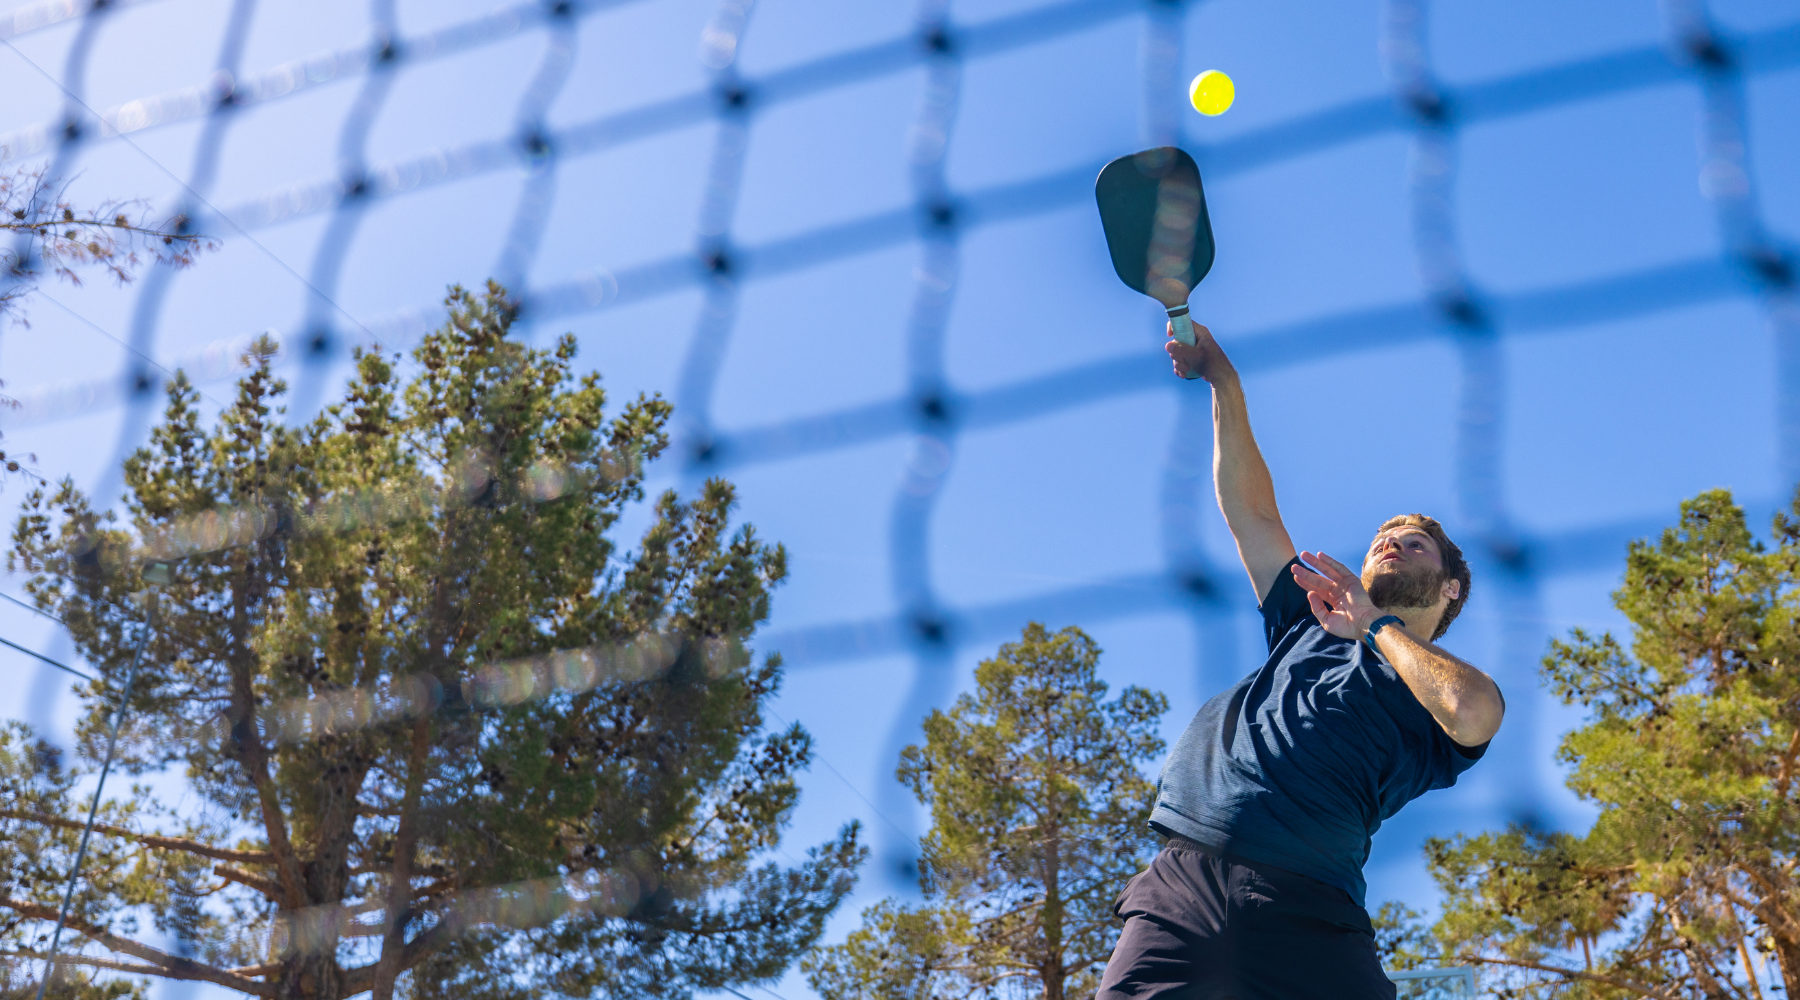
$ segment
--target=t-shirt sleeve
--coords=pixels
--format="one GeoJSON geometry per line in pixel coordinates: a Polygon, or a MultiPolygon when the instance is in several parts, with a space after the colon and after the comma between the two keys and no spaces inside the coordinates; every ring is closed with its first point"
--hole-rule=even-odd
{"type": "Polygon", "coordinates": [[[1264,621],[1267,646],[1271,652],[1283,636],[1299,622],[1311,614],[1310,607],[1305,592],[1294,579],[1290,568],[1300,560],[1297,556],[1283,567],[1264,599],[1259,609],[1264,621]]]}
{"type": "MultiPolygon", "coordinates": [[[[1483,756],[1491,744],[1491,740],[1476,746],[1464,746],[1450,739],[1445,732],[1444,737],[1454,749],[1466,762],[1458,771],[1465,769],[1483,756]]],[[[1504,694],[1495,684],[1496,693],[1500,698],[1502,708],[1504,712],[1505,704],[1504,694]]]]}
{"type": "Polygon", "coordinates": [[[1430,723],[1431,732],[1419,763],[1425,777],[1425,788],[1441,789],[1453,786],[1461,775],[1470,769],[1485,755],[1491,742],[1471,747],[1460,745],[1433,719],[1430,723]]]}
{"type": "MultiPolygon", "coordinates": [[[[1451,739],[1445,734],[1445,738],[1458,756],[1465,759],[1469,766],[1486,754],[1492,740],[1476,746],[1464,746],[1451,739]]],[[[1464,764],[1464,768],[1458,768],[1459,772],[1468,766],[1464,764]]]]}

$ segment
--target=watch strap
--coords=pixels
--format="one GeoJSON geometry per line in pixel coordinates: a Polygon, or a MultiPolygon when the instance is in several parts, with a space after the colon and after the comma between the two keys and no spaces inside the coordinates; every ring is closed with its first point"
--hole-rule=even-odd
{"type": "Polygon", "coordinates": [[[1390,625],[1405,626],[1405,622],[1397,616],[1389,614],[1378,618],[1370,624],[1363,639],[1372,647],[1376,646],[1375,639],[1379,632],[1384,628],[1390,625]]]}

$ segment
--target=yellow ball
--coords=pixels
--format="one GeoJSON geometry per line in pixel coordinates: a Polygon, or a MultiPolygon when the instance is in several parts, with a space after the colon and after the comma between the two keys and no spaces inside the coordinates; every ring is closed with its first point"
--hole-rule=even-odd
{"type": "Polygon", "coordinates": [[[1229,109],[1235,99],[1235,88],[1232,79],[1221,71],[1207,70],[1194,78],[1190,84],[1189,95],[1192,106],[1201,113],[1210,116],[1217,116],[1229,109]]]}

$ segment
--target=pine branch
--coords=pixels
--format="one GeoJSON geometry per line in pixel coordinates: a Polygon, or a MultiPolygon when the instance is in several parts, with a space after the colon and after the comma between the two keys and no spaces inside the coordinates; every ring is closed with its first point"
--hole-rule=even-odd
{"type": "Polygon", "coordinates": [[[1798,724],[1787,748],[1780,756],[1780,764],[1775,782],[1777,795],[1777,822],[1785,819],[1788,803],[1788,794],[1792,781],[1797,756],[1800,756],[1800,726],[1798,724]]]}
{"type": "MultiPolygon", "coordinates": [[[[82,955],[61,954],[55,957],[56,963],[89,966],[132,974],[180,979],[185,977],[171,974],[160,966],[141,965],[82,955]]],[[[223,970],[226,974],[250,977],[268,976],[282,969],[281,963],[263,963],[255,966],[246,966],[223,970]]],[[[6,957],[15,957],[46,961],[52,960],[49,953],[25,949],[0,953],[6,957]]]]}
{"type": "Polygon", "coordinates": [[[1800,940],[1800,923],[1778,904],[1786,894],[1773,880],[1763,873],[1756,871],[1749,862],[1734,862],[1729,867],[1743,873],[1763,888],[1768,897],[1763,904],[1745,907],[1766,918],[1773,917],[1771,924],[1779,923],[1781,927],[1779,932],[1791,940],[1800,940]]]}
{"type": "Polygon", "coordinates": [[[1709,996],[1726,996],[1727,992],[1743,997],[1744,993],[1731,978],[1729,972],[1719,969],[1711,949],[1694,948],[1689,949],[1687,956],[1689,964],[1700,981],[1701,988],[1709,996]]]}
{"type": "Polygon", "coordinates": [[[217,865],[212,870],[214,874],[229,881],[254,889],[272,901],[279,902],[282,897],[282,890],[278,883],[227,865],[217,865]]]}
{"type": "MultiPolygon", "coordinates": [[[[167,953],[140,943],[123,938],[70,917],[64,925],[117,953],[128,955],[152,963],[150,974],[164,978],[210,982],[241,992],[273,1000],[277,995],[274,985],[256,981],[248,976],[217,968],[167,953]]],[[[48,921],[55,921],[59,916],[57,908],[0,897],[0,907],[10,909],[24,917],[48,921]]],[[[105,961],[100,959],[85,959],[80,956],[61,956],[56,961],[89,964],[105,961]]]]}
{"type": "Polygon", "coordinates": [[[1523,960],[1490,958],[1479,956],[1464,956],[1464,960],[1475,963],[1518,967],[1553,973],[1573,979],[1580,979],[1601,983],[1632,992],[1652,1000],[1679,1000],[1674,997],[1649,987],[1616,977],[1536,963],[1523,960]]]}
{"type": "MultiPolygon", "coordinates": [[[[1780,908],[1778,895],[1759,901],[1751,899],[1733,889],[1728,879],[1710,880],[1712,890],[1731,903],[1763,918],[1770,924],[1780,923],[1790,935],[1795,931],[1794,918],[1780,908]]],[[[1727,870],[1738,870],[1768,891],[1774,888],[1740,864],[1727,865],[1727,870]]]]}
{"type": "Polygon", "coordinates": [[[123,216],[107,219],[91,214],[86,217],[43,219],[32,221],[22,221],[0,217],[0,231],[27,233],[42,238],[54,235],[56,230],[71,226],[161,238],[165,237],[192,246],[198,246],[206,237],[169,231],[158,227],[140,225],[121,220],[123,216]]]}
{"type": "Polygon", "coordinates": [[[67,182],[45,177],[43,170],[16,169],[0,174],[0,233],[14,233],[26,246],[0,249],[0,266],[16,280],[0,294],[0,314],[16,311],[16,303],[35,291],[35,262],[46,263],[54,274],[78,286],[82,283],[74,267],[90,264],[105,268],[121,285],[131,280],[143,254],[156,263],[179,267],[192,264],[199,252],[217,247],[215,239],[185,231],[189,220],[179,216],[154,225],[131,218],[145,203],[111,200],[79,212],[65,198],[67,182]]]}
{"type": "MultiPolygon", "coordinates": [[[[189,839],[139,833],[125,828],[98,823],[94,827],[95,831],[136,841],[152,848],[180,851],[216,860],[252,864],[275,864],[275,858],[270,852],[237,850],[212,847],[189,839]]],[[[0,818],[13,819],[70,829],[85,829],[83,822],[46,815],[15,810],[0,809],[0,818]]]]}
{"type": "MultiPolygon", "coordinates": [[[[171,974],[160,966],[141,965],[82,955],[59,954],[55,958],[56,964],[79,965],[99,968],[131,974],[184,980],[186,977],[171,974]]],[[[239,967],[222,971],[232,975],[252,977],[269,975],[282,969],[280,963],[264,963],[259,965],[239,967]]],[[[14,951],[0,952],[0,956],[24,958],[43,961],[51,961],[51,954],[28,949],[19,949],[14,951]]]]}

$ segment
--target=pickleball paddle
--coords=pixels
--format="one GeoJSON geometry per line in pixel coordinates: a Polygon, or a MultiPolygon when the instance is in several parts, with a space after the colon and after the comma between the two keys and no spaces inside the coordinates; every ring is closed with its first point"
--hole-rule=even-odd
{"type": "Polygon", "coordinates": [[[1117,274],[1126,285],[1164,305],[1178,341],[1191,346],[1195,341],[1187,300],[1214,263],[1215,247],[1197,163],[1184,151],[1175,147],[1159,147],[1117,158],[1106,165],[1096,179],[1095,194],[1111,258],[1117,274]]]}

